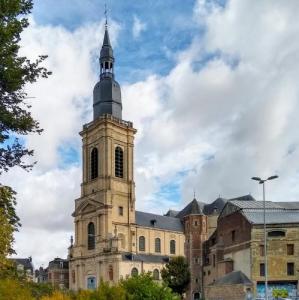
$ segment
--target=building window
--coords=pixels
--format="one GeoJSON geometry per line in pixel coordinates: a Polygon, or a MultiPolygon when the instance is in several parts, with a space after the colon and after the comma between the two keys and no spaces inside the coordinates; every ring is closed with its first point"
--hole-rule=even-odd
{"type": "Polygon", "coordinates": [[[138,276],[138,269],[134,267],[131,271],[131,276],[138,276]]]}
{"type": "Polygon", "coordinates": [[[124,207],[120,206],[118,208],[119,215],[122,216],[123,216],[123,208],[124,207]]]}
{"type": "Polygon", "coordinates": [[[50,273],[48,275],[50,281],[52,278],[52,273],[50,273]]]}
{"type": "Polygon", "coordinates": [[[113,281],[113,269],[112,265],[109,265],[108,272],[108,276],[110,281],[113,281]]]}
{"type": "Polygon", "coordinates": [[[275,230],[268,232],[268,237],[285,237],[285,232],[280,230],[275,230]]]}
{"type": "Polygon", "coordinates": [[[260,245],[259,248],[259,250],[260,256],[264,256],[264,245],[260,245]]]}
{"type": "Polygon", "coordinates": [[[87,289],[92,289],[92,290],[96,288],[96,278],[94,277],[88,277],[87,280],[87,289]]]}
{"type": "Polygon", "coordinates": [[[75,273],[74,269],[72,272],[72,283],[75,284],[76,280],[75,273]]]}
{"type": "Polygon", "coordinates": [[[198,221],[194,221],[194,226],[197,227],[198,225],[198,221]]]}
{"type": "Polygon", "coordinates": [[[197,257],[195,258],[194,259],[194,263],[196,264],[200,263],[200,261],[198,257],[197,257]]]}
{"type": "Polygon", "coordinates": [[[231,232],[231,238],[232,242],[234,242],[236,237],[236,231],[234,230],[232,231],[231,232]]]}
{"type": "Polygon", "coordinates": [[[117,146],[115,149],[115,176],[121,178],[123,178],[123,151],[121,147],[117,146]]]}
{"type": "Polygon", "coordinates": [[[260,265],[260,276],[265,276],[265,265],[266,264],[262,263],[260,265]]]}
{"type": "Polygon", "coordinates": [[[287,244],[287,255],[294,255],[294,244],[287,244]]]}
{"type": "Polygon", "coordinates": [[[94,222],[93,224],[92,222],[88,224],[88,250],[96,249],[95,248],[95,229],[94,222]]]}
{"type": "Polygon", "coordinates": [[[292,276],[290,275],[294,275],[294,263],[287,263],[287,275],[292,276]]]}
{"type": "Polygon", "coordinates": [[[161,251],[161,242],[160,238],[156,238],[155,241],[155,251],[156,253],[160,253],[161,251]]]}
{"type": "Polygon", "coordinates": [[[153,274],[153,279],[155,280],[159,280],[160,279],[159,270],[158,269],[154,269],[153,274]]]}
{"type": "Polygon", "coordinates": [[[213,254],[213,267],[217,266],[216,265],[216,256],[217,255],[213,254]]]}
{"type": "Polygon", "coordinates": [[[175,254],[176,252],[176,244],[175,240],[171,240],[170,243],[170,254],[175,254]]]}
{"type": "Polygon", "coordinates": [[[98,152],[97,148],[93,148],[91,152],[91,179],[94,179],[98,177],[98,152]]]}
{"type": "Polygon", "coordinates": [[[144,236],[140,236],[139,239],[139,251],[145,251],[145,237],[144,236]]]}
{"type": "Polygon", "coordinates": [[[195,283],[198,283],[199,281],[199,279],[197,278],[195,278],[195,283]]]}

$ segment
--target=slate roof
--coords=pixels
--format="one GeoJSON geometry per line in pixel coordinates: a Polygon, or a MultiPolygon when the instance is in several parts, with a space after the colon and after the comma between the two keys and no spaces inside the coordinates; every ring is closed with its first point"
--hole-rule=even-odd
{"type": "Polygon", "coordinates": [[[203,213],[206,215],[210,215],[216,212],[218,215],[221,212],[227,201],[228,200],[220,197],[209,204],[205,204],[203,209],[203,213]]]}
{"type": "Polygon", "coordinates": [[[167,230],[183,232],[183,226],[179,218],[172,217],[168,216],[165,216],[154,214],[139,211],[135,211],[136,224],[141,226],[148,227],[157,228],[167,230]]]}
{"type": "Polygon", "coordinates": [[[18,266],[19,264],[24,266],[24,270],[28,270],[28,269],[32,271],[33,273],[33,268],[32,259],[30,258],[11,258],[11,260],[15,262],[18,266]]]}
{"type": "Polygon", "coordinates": [[[213,283],[210,285],[229,285],[236,284],[251,285],[252,283],[252,282],[243,272],[239,271],[233,271],[218,279],[213,283]]]}
{"type": "MultiPolygon", "coordinates": [[[[263,209],[263,201],[245,201],[237,200],[228,201],[237,206],[241,209],[263,209]]],[[[276,202],[266,201],[265,205],[266,209],[282,209],[282,207],[278,204],[276,202]]]]}
{"type": "Polygon", "coordinates": [[[229,199],[229,201],[235,200],[248,201],[255,201],[257,200],[253,197],[251,197],[253,196],[249,194],[247,195],[246,195],[234,198],[229,199]]]}
{"type": "Polygon", "coordinates": [[[176,217],[179,212],[179,211],[169,209],[167,213],[164,215],[167,216],[172,217],[176,217]]]}
{"type": "Polygon", "coordinates": [[[181,219],[187,215],[194,214],[203,214],[201,206],[199,202],[194,198],[191,202],[176,215],[176,217],[181,219]]]}
{"type": "Polygon", "coordinates": [[[141,261],[151,263],[166,263],[169,261],[169,257],[167,256],[156,255],[142,254],[124,253],[122,255],[123,260],[132,261],[141,261]]]}
{"type": "MultiPolygon", "coordinates": [[[[288,224],[299,223],[299,210],[289,210],[277,209],[271,210],[273,209],[267,209],[266,212],[266,223],[269,224],[288,224]]],[[[247,218],[250,223],[255,224],[263,224],[263,210],[254,210],[246,209],[242,211],[243,215],[247,218]]]]}
{"type": "MultiPolygon", "coordinates": [[[[299,223],[299,202],[276,202],[266,201],[265,205],[266,211],[266,224],[290,224],[299,223]]],[[[223,217],[239,210],[247,219],[250,223],[255,224],[263,224],[264,218],[263,212],[264,206],[263,201],[247,201],[233,200],[228,202],[223,211],[220,217],[223,217]]]]}

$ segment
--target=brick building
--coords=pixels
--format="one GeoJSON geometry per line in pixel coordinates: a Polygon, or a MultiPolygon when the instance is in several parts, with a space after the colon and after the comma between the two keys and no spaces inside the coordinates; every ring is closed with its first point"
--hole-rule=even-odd
{"type": "Polygon", "coordinates": [[[48,282],[52,285],[56,287],[63,288],[69,288],[69,264],[68,260],[59,258],[56,258],[52,261],[50,261],[47,270],[47,274],[48,282]]]}
{"type": "MultiPolygon", "coordinates": [[[[263,297],[265,293],[264,282],[265,267],[264,262],[263,206],[263,202],[252,199],[241,199],[228,201],[218,219],[217,228],[211,236],[204,244],[204,264],[203,268],[204,282],[204,287],[209,291],[210,299],[213,299],[213,285],[215,294],[217,290],[217,282],[226,275],[234,271],[239,271],[251,281],[254,294],[258,297],[263,297]]],[[[270,294],[274,288],[287,289],[290,297],[296,297],[298,292],[299,260],[299,203],[293,202],[266,202],[266,207],[268,270],[268,278],[270,294]]],[[[227,299],[231,299],[232,295],[226,294],[227,299]]],[[[244,284],[243,291],[245,293],[246,287],[244,284]]]]}

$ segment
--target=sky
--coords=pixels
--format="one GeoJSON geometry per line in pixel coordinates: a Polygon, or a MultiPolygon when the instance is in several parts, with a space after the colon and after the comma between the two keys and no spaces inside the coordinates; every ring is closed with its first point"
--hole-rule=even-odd
{"type": "MultiPolygon", "coordinates": [[[[192,0],[119,1],[107,0],[109,31],[116,59],[115,68],[116,78],[122,87],[123,118],[134,123],[137,132],[135,142],[136,209],[163,214],[169,209],[180,209],[193,199],[194,191],[198,200],[209,203],[218,197],[229,198],[250,194],[261,200],[261,186],[251,180],[252,176],[267,177],[278,173],[279,178],[266,184],[266,198],[275,201],[299,201],[299,156],[299,100],[299,25],[297,18],[298,0],[246,0],[240,1],[192,0]]],[[[96,0],[36,0],[30,19],[31,26],[22,34],[21,53],[33,59],[42,54],[50,55],[44,65],[54,74],[27,87],[32,114],[45,130],[42,134],[23,137],[25,145],[35,150],[36,167],[28,173],[16,167],[1,176],[2,182],[12,186],[18,193],[17,212],[21,219],[22,227],[16,235],[15,248],[19,257],[33,256],[34,267],[45,266],[55,257],[66,257],[74,227],[71,215],[74,209],[74,200],[80,196],[81,171],[82,167],[80,131],[83,125],[92,120],[92,90],[99,77],[98,59],[104,31],[104,1],[96,0]]]]}

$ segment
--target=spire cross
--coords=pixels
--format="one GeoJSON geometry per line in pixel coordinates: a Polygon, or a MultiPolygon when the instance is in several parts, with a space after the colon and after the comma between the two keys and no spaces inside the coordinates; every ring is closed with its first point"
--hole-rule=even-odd
{"type": "Polygon", "coordinates": [[[194,199],[196,198],[196,193],[195,188],[193,189],[194,199]]]}
{"type": "Polygon", "coordinates": [[[105,18],[105,26],[107,27],[108,22],[107,21],[107,16],[108,12],[107,9],[107,5],[105,2],[105,12],[104,10],[105,18]]]}

